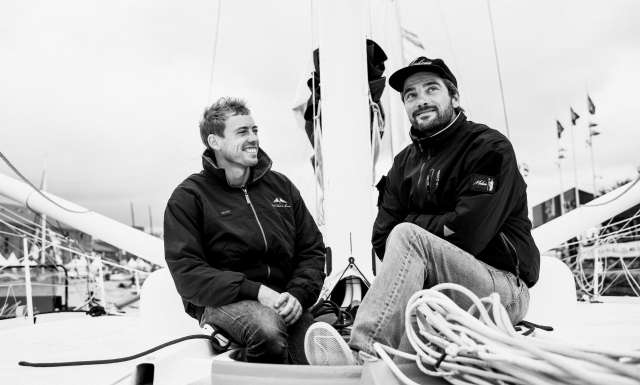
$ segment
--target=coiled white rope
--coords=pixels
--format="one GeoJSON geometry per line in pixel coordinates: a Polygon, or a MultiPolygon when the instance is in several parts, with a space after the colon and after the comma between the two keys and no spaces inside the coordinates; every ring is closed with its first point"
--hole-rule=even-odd
{"type": "Polygon", "coordinates": [[[403,384],[417,384],[401,372],[390,356],[392,355],[415,361],[420,370],[427,375],[441,377],[455,385],[515,384],[549,385],[556,384],[631,385],[640,383],[640,352],[622,351],[584,347],[540,337],[524,336],[516,332],[497,293],[481,299],[465,288],[457,284],[445,283],[415,293],[410,299],[405,311],[405,328],[408,340],[417,354],[409,354],[379,343],[374,344],[375,351],[403,384]],[[465,295],[474,303],[468,311],[463,310],[444,294],[442,290],[455,290],[465,295]]]}

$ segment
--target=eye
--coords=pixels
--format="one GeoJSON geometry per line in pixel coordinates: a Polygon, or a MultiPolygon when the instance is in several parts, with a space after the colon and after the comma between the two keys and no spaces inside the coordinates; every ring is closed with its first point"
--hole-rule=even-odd
{"type": "Polygon", "coordinates": [[[439,89],[439,87],[435,86],[431,86],[427,87],[427,93],[432,93],[438,91],[439,89]]]}
{"type": "Polygon", "coordinates": [[[410,100],[415,98],[416,97],[416,93],[413,91],[406,93],[404,98],[406,99],[404,100],[410,100]]]}

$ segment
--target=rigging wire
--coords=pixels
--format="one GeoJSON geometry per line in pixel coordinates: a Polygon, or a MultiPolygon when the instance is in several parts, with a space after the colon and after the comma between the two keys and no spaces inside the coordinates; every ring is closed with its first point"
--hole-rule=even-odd
{"type": "MultiPolygon", "coordinates": [[[[640,227],[640,223],[627,227],[628,223],[635,220],[640,218],[640,208],[633,216],[624,219],[614,223],[608,227],[612,227],[617,225],[623,222],[626,222],[621,228],[611,232],[598,234],[590,237],[585,237],[579,240],[571,242],[564,243],[561,247],[566,247],[585,243],[614,236],[619,236],[631,234],[631,233],[640,227]]],[[[602,228],[601,230],[606,229],[602,228]]]]}
{"type": "Polygon", "coordinates": [[[501,99],[504,119],[506,131],[506,135],[510,140],[510,131],[507,113],[506,103],[504,95],[504,91],[501,73],[500,64],[497,47],[494,28],[494,24],[493,20],[491,7],[490,0],[486,0],[489,18],[492,40],[497,72],[500,92],[501,99]]]}
{"type": "Polygon", "coordinates": [[[438,8],[439,18],[442,20],[444,28],[445,36],[453,59],[453,63],[456,68],[460,69],[458,60],[454,50],[452,41],[450,31],[444,11],[441,4],[440,0],[436,0],[437,10],[438,8]]]}
{"type": "Polygon", "coordinates": [[[6,212],[6,214],[0,211],[0,215],[8,219],[29,229],[30,231],[37,232],[39,226],[34,223],[35,222],[30,221],[26,218],[21,216],[13,211],[0,206],[0,210],[6,212]]]}
{"type": "MultiPolygon", "coordinates": [[[[99,257],[88,254],[83,251],[63,246],[64,245],[56,245],[50,241],[46,241],[44,245],[40,245],[46,247],[53,246],[60,250],[67,251],[75,255],[86,258],[92,260],[98,259],[99,257]]],[[[0,218],[0,223],[12,228],[23,234],[16,233],[18,232],[12,234],[5,232],[0,231],[0,233],[3,233],[7,235],[11,235],[22,238],[27,237],[33,240],[34,243],[41,243],[40,238],[21,229],[1,219],[0,218]]],[[[133,268],[115,263],[109,261],[101,258],[103,264],[118,268],[132,272],[136,272],[142,274],[150,274],[150,272],[133,268]]],[[[21,252],[23,250],[17,250],[21,252]]]]}
{"type": "Polygon", "coordinates": [[[211,59],[210,77],[209,82],[209,86],[207,98],[207,102],[211,104],[211,98],[213,90],[214,76],[214,71],[216,62],[217,48],[219,37],[220,18],[221,14],[222,0],[218,0],[218,4],[217,11],[215,27],[215,33],[212,50],[211,59]]]}
{"type": "MultiPolygon", "coordinates": [[[[70,209],[63,206],[53,200],[46,195],[39,189],[18,170],[1,151],[0,153],[0,157],[19,178],[36,192],[48,201],[52,203],[58,207],[68,212],[79,214],[89,213],[92,210],[87,210],[81,211],[70,209]]],[[[28,207],[28,200],[26,204],[28,207]]]]}
{"type": "MultiPolygon", "coordinates": [[[[47,233],[49,237],[55,236],[57,238],[62,241],[66,241],[70,244],[77,243],[76,239],[73,239],[68,236],[63,234],[62,226],[60,224],[56,219],[57,225],[52,224],[47,218],[47,233]]],[[[21,215],[14,211],[5,208],[0,205],[0,210],[3,210],[17,218],[20,218],[23,222],[19,223],[35,233],[40,232],[41,225],[21,215]],[[35,231],[30,227],[35,227],[36,229],[35,231]]],[[[33,213],[38,214],[38,212],[30,208],[29,208],[33,213]]],[[[6,213],[4,217],[11,220],[15,220],[6,216],[6,213]]],[[[0,215],[4,215],[1,212],[0,215]]],[[[82,247],[78,245],[80,248],[82,247]]]]}

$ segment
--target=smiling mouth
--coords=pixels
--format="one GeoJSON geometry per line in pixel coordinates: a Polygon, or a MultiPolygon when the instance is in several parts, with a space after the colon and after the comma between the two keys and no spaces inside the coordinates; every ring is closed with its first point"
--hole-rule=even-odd
{"type": "Polygon", "coordinates": [[[247,152],[251,154],[257,154],[258,150],[258,148],[256,147],[248,147],[243,150],[243,151],[247,152]]]}
{"type": "Polygon", "coordinates": [[[427,109],[429,110],[424,110],[414,113],[414,117],[416,118],[425,117],[428,115],[435,114],[437,110],[433,109],[427,109]]]}

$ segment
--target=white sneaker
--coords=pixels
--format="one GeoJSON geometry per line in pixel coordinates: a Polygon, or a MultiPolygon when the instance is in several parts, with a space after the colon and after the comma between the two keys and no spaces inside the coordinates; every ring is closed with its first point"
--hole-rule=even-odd
{"type": "Polygon", "coordinates": [[[306,333],[304,343],[304,348],[306,357],[310,365],[323,365],[327,366],[352,365],[357,365],[353,352],[338,332],[330,325],[324,322],[316,322],[310,326],[306,333]]]}

